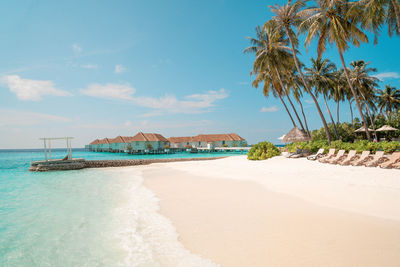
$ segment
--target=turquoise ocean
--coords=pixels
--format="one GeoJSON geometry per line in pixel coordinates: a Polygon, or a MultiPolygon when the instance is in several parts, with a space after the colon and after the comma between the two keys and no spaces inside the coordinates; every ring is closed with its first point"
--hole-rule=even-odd
{"type": "MultiPolygon", "coordinates": [[[[43,150],[0,150],[0,266],[177,266],[215,266],[212,262],[190,253],[177,241],[177,235],[170,221],[158,213],[158,199],[143,185],[140,171],[135,171],[133,167],[122,168],[90,169],[36,173],[27,171],[31,161],[44,159],[43,150]]],[[[98,159],[168,158],[208,157],[234,155],[240,155],[240,153],[182,153],[163,155],[132,155],[112,153],[90,152],[74,149],[73,158],[98,159]]],[[[65,154],[65,150],[56,150],[51,154],[55,158],[62,158],[65,154]]]]}

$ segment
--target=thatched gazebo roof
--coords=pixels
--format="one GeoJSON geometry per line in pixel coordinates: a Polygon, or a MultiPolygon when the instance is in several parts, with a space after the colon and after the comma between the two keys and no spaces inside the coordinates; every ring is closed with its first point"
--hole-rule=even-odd
{"type": "MultiPolygon", "coordinates": [[[[366,126],[363,126],[358,129],[353,132],[366,132],[365,127],[366,126]]],[[[375,130],[368,128],[369,133],[370,132],[373,132],[375,130]]]]}
{"type": "Polygon", "coordinates": [[[395,128],[394,128],[388,125],[385,125],[380,128],[375,131],[395,131],[400,130],[395,128]]]}
{"type": "Polygon", "coordinates": [[[299,127],[295,127],[291,130],[284,136],[283,141],[285,143],[297,142],[304,141],[310,141],[310,137],[303,131],[298,128],[299,127]]]}

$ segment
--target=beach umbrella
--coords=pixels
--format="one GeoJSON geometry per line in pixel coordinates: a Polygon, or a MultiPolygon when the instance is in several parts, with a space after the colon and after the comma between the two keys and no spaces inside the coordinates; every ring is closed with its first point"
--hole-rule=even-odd
{"type": "Polygon", "coordinates": [[[381,132],[391,131],[395,131],[399,130],[388,125],[385,125],[376,130],[378,133],[378,131],[381,132]]]}
{"type": "MultiPolygon", "coordinates": [[[[358,129],[353,132],[367,132],[365,130],[365,126],[363,126],[358,129]]],[[[372,129],[368,128],[368,131],[375,131],[372,129]]]]}
{"type": "Polygon", "coordinates": [[[305,133],[306,132],[301,130],[297,127],[295,127],[287,133],[283,138],[283,142],[285,143],[296,142],[306,141],[310,141],[310,137],[305,133]]]}

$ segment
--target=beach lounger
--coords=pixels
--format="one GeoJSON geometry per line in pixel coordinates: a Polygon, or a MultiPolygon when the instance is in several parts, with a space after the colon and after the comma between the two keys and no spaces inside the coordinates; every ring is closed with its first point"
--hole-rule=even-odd
{"type": "Polygon", "coordinates": [[[345,150],[339,150],[336,156],[332,158],[325,161],[326,163],[335,164],[337,163],[345,157],[345,150]]]}
{"type": "Polygon", "coordinates": [[[294,154],[296,155],[290,155],[289,158],[298,158],[307,156],[311,153],[310,152],[308,149],[304,149],[306,150],[303,150],[299,153],[294,154]]]}
{"type": "Polygon", "coordinates": [[[286,157],[290,158],[294,156],[298,155],[303,151],[301,149],[297,149],[296,152],[289,153],[286,157]]]}
{"type": "Polygon", "coordinates": [[[327,155],[319,159],[318,161],[323,163],[327,160],[328,160],[334,156],[335,154],[336,149],[329,149],[329,151],[327,155]]]}
{"type": "Polygon", "coordinates": [[[357,158],[350,163],[350,165],[354,166],[358,166],[362,165],[367,161],[373,158],[370,155],[370,151],[363,151],[360,157],[356,156],[359,158],[357,158]]]}
{"type": "Polygon", "coordinates": [[[310,160],[316,160],[321,157],[323,156],[324,148],[322,148],[318,150],[316,154],[308,156],[307,159],[310,160]]]}
{"type": "Polygon", "coordinates": [[[345,166],[349,165],[351,162],[352,161],[357,157],[357,151],[355,150],[350,150],[347,156],[344,160],[339,163],[340,165],[345,166]]]}
{"type": "Polygon", "coordinates": [[[391,168],[393,164],[398,163],[396,162],[400,161],[400,152],[395,152],[390,156],[389,160],[379,165],[382,168],[391,168]]]}
{"type": "Polygon", "coordinates": [[[369,167],[375,167],[384,162],[386,158],[384,156],[384,151],[377,151],[373,157],[372,160],[368,161],[364,164],[364,166],[369,167]]]}
{"type": "Polygon", "coordinates": [[[393,163],[392,168],[399,169],[400,169],[400,162],[394,164],[393,163]]]}

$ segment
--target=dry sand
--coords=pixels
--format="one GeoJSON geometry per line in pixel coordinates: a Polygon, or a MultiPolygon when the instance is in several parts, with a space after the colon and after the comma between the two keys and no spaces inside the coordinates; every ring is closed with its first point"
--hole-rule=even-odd
{"type": "Polygon", "coordinates": [[[160,200],[160,212],[172,221],[180,237],[179,241],[190,251],[223,266],[362,266],[369,267],[400,266],[400,171],[360,167],[346,167],[323,164],[302,159],[288,159],[280,157],[258,162],[247,161],[245,157],[239,156],[214,161],[156,164],[140,167],[143,172],[145,186],[151,189],[160,200]]]}

